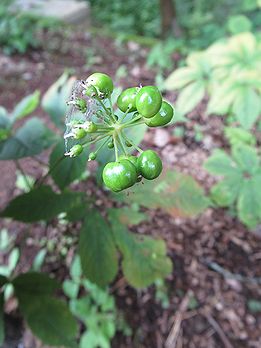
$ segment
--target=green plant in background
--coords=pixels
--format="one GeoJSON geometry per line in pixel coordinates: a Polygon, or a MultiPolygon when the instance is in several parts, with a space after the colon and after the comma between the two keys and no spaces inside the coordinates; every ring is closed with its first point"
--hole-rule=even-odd
{"type": "Polygon", "coordinates": [[[17,13],[14,6],[14,0],[2,0],[0,4],[0,46],[5,54],[21,53],[25,53],[29,48],[35,48],[40,46],[41,42],[39,38],[39,34],[45,29],[55,29],[60,24],[57,20],[49,18],[45,19],[29,14],[21,13],[17,13]]]}
{"type": "Polygon", "coordinates": [[[236,142],[232,147],[231,151],[231,155],[226,154],[223,150],[216,150],[206,162],[205,167],[209,172],[215,175],[223,177],[223,179],[211,188],[211,197],[215,203],[222,207],[235,207],[240,220],[249,227],[254,228],[261,220],[261,193],[260,189],[261,181],[261,172],[260,157],[256,148],[245,144],[236,142]]]}
{"type": "MultiPolygon", "coordinates": [[[[30,180],[30,189],[19,179],[19,187],[23,192],[10,201],[1,214],[1,218],[9,218],[27,223],[39,223],[64,229],[65,224],[67,232],[79,230],[79,253],[83,276],[82,280],[87,280],[103,288],[114,280],[120,267],[128,283],[136,288],[144,288],[167,276],[172,271],[172,263],[167,254],[165,242],[133,231],[138,223],[149,219],[148,215],[140,211],[140,206],[152,209],[162,209],[174,216],[190,217],[199,214],[209,205],[201,187],[190,177],[171,170],[165,170],[162,175],[152,182],[148,180],[143,184],[137,184],[131,188],[132,194],[128,196],[123,192],[115,194],[109,192],[114,208],[109,209],[104,206],[102,214],[96,206],[96,197],[86,195],[86,189],[74,191],[74,183],[86,179],[86,164],[91,153],[98,149],[86,146],[81,155],[74,158],[64,156],[64,117],[67,111],[66,103],[76,79],[66,72],[50,87],[41,100],[38,91],[23,99],[11,113],[1,107],[1,124],[0,160],[14,160],[20,175],[27,176],[23,171],[20,159],[29,157],[38,164],[43,162],[44,173],[42,177],[30,180]],[[52,122],[52,129],[57,128],[55,135],[39,118],[32,116],[40,103],[52,122]],[[37,156],[47,148],[52,148],[47,164],[37,156]]],[[[45,343],[50,345],[74,347],[77,339],[77,326],[73,317],[65,303],[55,298],[54,291],[58,286],[54,280],[39,272],[46,254],[44,245],[39,256],[35,261],[33,267],[37,272],[1,278],[2,288],[11,283],[18,298],[20,309],[33,333],[45,343]],[[50,317],[50,321],[45,319],[50,317]]],[[[100,176],[105,164],[114,159],[115,143],[99,151],[97,158],[97,182],[101,185],[100,176]]],[[[136,127],[128,127],[126,134],[134,143],[139,144],[142,140],[147,127],[140,125],[136,127]]],[[[124,92],[118,102],[118,107],[129,109],[130,102],[125,103],[124,92]]],[[[139,105],[140,112],[148,114],[146,102],[139,105]]],[[[105,104],[106,110],[101,106],[105,114],[110,117],[107,113],[109,105],[105,104]]],[[[77,108],[83,108],[86,106],[79,101],[77,108]]],[[[98,88],[99,96],[103,93],[101,84],[98,88]]],[[[134,151],[134,147],[124,144],[130,151],[134,151]]],[[[112,102],[117,101],[116,95],[112,95],[112,102]]],[[[113,334],[107,334],[107,342],[113,334]]],[[[161,100],[157,102],[159,107],[163,104],[161,100]]],[[[117,111],[114,115],[125,115],[117,111]]],[[[91,113],[98,109],[91,107],[91,113]]],[[[78,143],[80,139],[70,139],[78,143]]],[[[104,85],[107,93],[108,83],[104,85]]],[[[160,95],[155,88],[156,96],[160,95]]],[[[129,123],[133,122],[130,115],[129,123]]],[[[78,111],[79,116],[84,115],[78,111]]],[[[106,99],[101,99],[103,104],[106,99]]],[[[52,251],[48,249],[48,254],[52,251]]]]}
{"type": "Polygon", "coordinates": [[[101,288],[82,277],[81,265],[79,256],[76,256],[73,261],[70,268],[70,273],[71,279],[64,280],[63,287],[64,291],[70,300],[69,305],[72,312],[80,321],[84,325],[85,330],[81,335],[79,346],[83,348],[87,347],[91,348],[95,348],[99,347],[104,348],[111,347],[110,342],[117,331],[121,331],[126,335],[130,335],[131,331],[125,322],[120,312],[117,311],[116,305],[113,296],[108,293],[108,291],[101,288]],[[84,289],[84,291],[79,291],[84,289]]]}
{"type": "Polygon", "coordinates": [[[205,95],[210,96],[207,109],[207,114],[228,115],[233,115],[236,121],[245,129],[249,129],[256,123],[261,112],[261,82],[259,77],[261,69],[260,63],[261,59],[261,44],[259,39],[250,33],[244,33],[231,37],[230,39],[221,41],[214,44],[205,51],[198,53],[193,53],[187,57],[187,66],[176,70],[168,77],[165,83],[166,90],[181,90],[176,103],[177,112],[183,114],[187,114],[202,100],[205,95]]]}

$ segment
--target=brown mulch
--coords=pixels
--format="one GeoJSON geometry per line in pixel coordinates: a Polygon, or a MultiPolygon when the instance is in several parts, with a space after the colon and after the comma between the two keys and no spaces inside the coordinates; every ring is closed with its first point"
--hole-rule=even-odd
{"type": "MultiPolygon", "coordinates": [[[[247,306],[249,300],[253,299],[260,300],[261,294],[260,279],[261,275],[260,262],[260,235],[248,230],[227,210],[210,208],[199,217],[189,219],[173,218],[160,211],[150,212],[151,221],[141,224],[134,228],[138,233],[146,233],[165,240],[168,247],[168,252],[174,264],[173,272],[166,282],[169,307],[164,309],[155,297],[155,285],[143,291],[137,291],[130,287],[120,275],[111,287],[111,291],[115,296],[118,307],[123,313],[133,332],[132,337],[124,337],[118,333],[114,339],[112,346],[116,348],[250,348],[261,347],[261,313],[252,313],[247,306]],[[233,273],[229,278],[226,272],[233,273]]],[[[46,40],[47,47],[42,51],[35,51],[23,56],[6,57],[0,54],[0,104],[10,109],[23,97],[37,89],[43,93],[62,73],[66,67],[73,67],[77,78],[83,78],[92,72],[101,70],[114,76],[119,66],[125,65],[129,72],[127,77],[119,79],[118,83],[125,87],[135,85],[138,81],[143,84],[152,84],[154,72],[146,67],[145,60],[147,50],[134,43],[120,45],[110,39],[94,37],[87,33],[82,32],[75,34],[67,33],[66,40],[59,36],[52,40],[46,40]],[[93,51],[97,57],[95,65],[86,66],[86,53],[89,58],[93,55],[93,51]],[[56,46],[48,47],[48,42],[56,42],[56,46]]],[[[161,154],[166,166],[190,174],[208,190],[215,180],[202,169],[203,163],[213,148],[227,145],[222,135],[223,121],[217,117],[206,118],[204,114],[205,101],[189,115],[189,121],[185,126],[185,136],[181,139],[174,138],[172,126],[163,130],[151,130],[145,135],[144,146],[154,147],[161,154]],[[200,142],[195,141],[194,124],[200,124],[204,137],[200,142]]],[[[56,238],[62,230],[52,226],[46,229],[34,225],[28,230],[24,224],[10,223],[7,228],[17,236],[17,244],[24,250],[19,271],[28,269],[37,251],[37,242],[43,237],[56,238]]],[[[14,187],[15,179],[15,168],[12,162],[1,162],[0,207],[3,207],[9,199],[19,191],[14,187]]],[[[62,266],[62,258],[56,257],[48,263],[48,270],[61,278],[66,275],[66,269],[62,266]]],[[[89,194],[96,193],[99,203],[109,204],[107,197],[101,190],[96,188],[92,180],[88,180],[84,187],[89,194]]],[[[27,159],[20,162],[26,172],[37,177],[41,175],[41,166],[27,159]]],[[[35,348],[36,344],[26,330],[23,343],[18,347],[35,348]]],[[[17,347],[16,332],[9,331],[10,342],[5,348],[17,347]]],[[[17,327],[21,328],[14,320],[15,315],[8,315],[8,328],[17,327]]],[[[168,94],[169,99],[175,101],[175,94],[168,94]]],[[[47,119],[40,109],[36,114],[47,119]]],[[[42,154],[42,160],[46,160],[46,154],[42,154]]],[[[56,251],[63,247],[58,245],[56,251]]]]}

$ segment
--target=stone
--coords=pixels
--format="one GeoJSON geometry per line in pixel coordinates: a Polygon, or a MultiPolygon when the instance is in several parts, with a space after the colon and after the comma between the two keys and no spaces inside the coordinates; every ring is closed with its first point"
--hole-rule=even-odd
{"type": "Polygon", "coordinates": [[[25,13],[29,13],[42,16],[43,17],[52,17],[64,21],[68,23],[78,23],[89,19],[89,7],[87,1],[65,0],[16,0],[14,7],[15,10],[21,11],[25,13]]]}

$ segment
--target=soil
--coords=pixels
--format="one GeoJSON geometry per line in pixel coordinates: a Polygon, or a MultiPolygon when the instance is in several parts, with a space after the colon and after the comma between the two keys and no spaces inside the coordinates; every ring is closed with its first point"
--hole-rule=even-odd
{"type": "MultiPolygon", "coordinates": [[[[252,313],[248,307],[249,300],[260,300],[261,292],[260,245],[260,232],[247,230],[228,210],[210,208],[197,218],[184,219],[171,217],[159,210],[150,212],[151,221],[135,226],[135,231],[165,239],[174,267],[173,272],[166,281],[166,294],[170,301],[166,309],[156,297],[156,287],[152,286],[142,291],[137,291],[128,285],[122,275],[111,286],[111,291],[115,296],[118,308],[122,311],[133,333],[131,337],[126,337],[118,333],[113,340],[112,347],[123,348],[232,348],[261,348],[261,313],[252,313]]],[[[147,49],[141,47],[133,42],[123,44],[108,38],[93,36],[84,30],[75,33],[67,32],[62,35],[46,35],[45,46],[42,50],[31,51],[26,54],[7,57],[0,53],[0,104],[10,110],[23,97],[37,89],[44,93],[51,84],[61,75],[65,68],[73,68],[77,78],[84,78],[94,71],[102,71],[112,76],[119,75],[119,67],[126,67],[128,75],[117,79],[117,83],[123,87],[135,85],[137,81],[143,84],[152,84],[155,71],[146,66],[147,49]]],[[[160,130],[148,130],[143,145],[155,148],[161,155],[166,166],[192,175],[208,191],[215,179],[207,174],[201,166],[214,147],[228,147],[222,135],[223,121],[217,117],[205,117],[205,100],[188,117],[183,138],[177,138],[174,134],[174,125],[160,130]],[[195,125],[200,125],[203,138],[199,141],[195,141],[195,125]]],[[[53,239],[62,231],[56,226],[44,228],[39,225],[26,226],[22,224],[3,221],[0,225],[5,226],[16,236],[16,245],[22,249],[22,255],[17,272],[28,270],[39,248],[38,241],[44,237],[53,239]]],[[[31,335],[21,322],[13,300],[7,303],[7,321],[8,333],[5,348],[18,347],[33,348],[42,346],[31,335]]],[[[15,186],[15,166],[12,161],[1,162],[0,207],[4,206],[19,191],[15,186]]],[[[69,250],[66,260],[61,257],[50,257],[45,270],[54,273],[57,278],[63,279],[67,276],[65,264],[70,262],[74,247],[69,250]]],[[[95,193],[98,205],[111,205],[105,193],[97,188],[91,179],[82,184],[87,193],[95,193]]],[[[26,173],[39,178],[42,173],[42,167],[29,159],[21,160],[21,165],[26,173]]],[[[39,109],[36,114],[48,122],[46,115],[39,109]]],[[[54,251],[58,256],[63,246],[58,243],[54,251]]],[[[171,101],[175,101],[176,95],[170,92],[166,97],[171,101]]],[[[44,152],[39,158],[47,162],[48,154],[44,152]]]]}

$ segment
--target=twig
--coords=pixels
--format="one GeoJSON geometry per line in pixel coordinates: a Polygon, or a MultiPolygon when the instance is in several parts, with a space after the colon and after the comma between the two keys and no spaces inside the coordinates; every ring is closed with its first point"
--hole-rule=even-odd
{"type": "Polygon", "coordinates": [[[201,311],[202,315],[204,315],[208,321],[209,323],[213,328],[219,336],[223,343],[225,347],[226,348],[233,348],[232,344],[230,342],[226,336],[223,330],[216,320],[206,311],[201,311]]]}
{"type": "Polygon", "coordinates": [[[238,273],[233,273],[227,270],[221,266],[217,263],[212,261],[206,260],[208,259],[202,259],[203,263],[207,265],[209,268],[218,273],[222,275],[223,275],[224,278],[228,278],[237,280],[241,282],[245,282],[257,284],[261,284],[261,277],[252,277],[244,276],[238,273]]]}
{"type": "Polygon", "coordinates": [[[166,340],[165,344],[165,348],[175,348],[176,346],[177,340],[179,336],[181,325],[185,311],[186,311],[189,303],[189,300],[192,294],[192,290],[188,290],[181,302],[181,303],[174,317],[174,322],[169,334],[166,340]]]}

